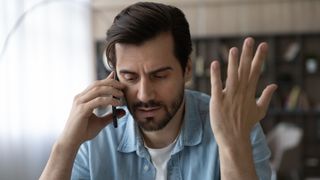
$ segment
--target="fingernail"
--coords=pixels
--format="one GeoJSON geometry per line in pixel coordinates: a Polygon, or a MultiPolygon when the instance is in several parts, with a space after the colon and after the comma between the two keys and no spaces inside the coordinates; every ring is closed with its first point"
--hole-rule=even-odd
{"type": "Polygon", "coordinates": [[[231,49],[231,51],[232,55],[236,56],[238,52],[237,47],[236,49],[235,47],[231,49]]]}
{"type": "Polygon", "coordinates": [[[246,45],[249,47],[253,47],[254,41],[252,38],[248,38],[246,41],[246,45]]]}
{"type": "Polygon", "coordinates": [[[219,65],[218,61],[214,61],[212,65],[213,69],[216,70],[219,68],[219,65]]]}
{"type": "Polygon", "coordinates": [[[261,45],[261,49],[263,52],[267,52],[268,48],[268,47],[267,43],[262,43],[261,45]]]}

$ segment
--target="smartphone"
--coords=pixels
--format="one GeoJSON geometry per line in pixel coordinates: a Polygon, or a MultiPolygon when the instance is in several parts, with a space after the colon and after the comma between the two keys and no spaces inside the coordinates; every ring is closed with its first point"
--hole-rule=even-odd
{"type": "MultiPolygon", "coordinates": [[[[118,126],[117,118],[116,111],[116,107],[114,106],[112,106],[112,110],[113,124],[116,129],[118,126]]],[[[114,78],[114,79],[118,81],[119,80],[115,71],[114,75],[115,73],[114,78]]]]}

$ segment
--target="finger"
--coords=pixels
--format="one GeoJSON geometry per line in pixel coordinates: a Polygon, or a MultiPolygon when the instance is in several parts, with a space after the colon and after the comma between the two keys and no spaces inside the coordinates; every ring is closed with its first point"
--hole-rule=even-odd
{"type": "Polygon", "coordinates": [[[261,43],[258,47],[254,57],[253,60],[251,67],[251,71],[249,77],[249,82],[251,83],[250,87],[249,92],[253,97],[255,97],[258,81],[260,76],[263,63],[266,58],[268,49],[268,47],[267,43],[263,42],[265,43],[261,43]]]}
{"type": "Polygon", "coordinates": [[[221,77],[220,66],[218,61],[213,61],[211,64],[211,72],[210,70],[211,78],[210,76],[211,82],[211,97],[216,98],[220,98],[222,94],[222,84],[221,77]]]}
{"type": "Polygon", "coordinates": [[[120,106],[122,105],[120,100],[111,96],[107,96],[109,97],[98,97],[84,104],[85,108],[88,112],[91,112],[96,108],[109,106],[108,105],[116,106],[120,106]]]}
{"type": "MultiPolygon", "coordinates": [[[[95,86],[100,85],[102,84],[102,80],[97,80],[99,81],[96,81],[89,86],[84,90],[84,94],[85,93],[91,89],[91,88],[95,86]]],[[[104,79],[111,79],[109,80],[114,79],[111,77],[114,77],[114,72],[113,71],[104,79]]]]}
{"type": "Polygon", "coordinates": [[[104,79],[114,79],[115,72],[114,71],[110,71],[112,72],[104,79]]]}
{"type": "Polygon", "coordinates": [[[82,92],[78,95],[80,96],[86,93],[92,89],[93,88],[97,86],[111,86],[118,89],[124,89],[125,87],[125,85],[118,81],[114,79],[115,72],[114,74],[113,70],[105,79],[95,81],[82,92]]]}
{"type": "Polygon", "coordinates": [[[118,98],[122,98],[124,95],[122,91],[113,87],[109,86],[95,86],[97,87],[93,87],[90,91],[85,94],[84,94],[79,98],[80,102],[85,103],[95,98],[103,96],[113,96],[118,98]]]}
{"type": "Polygon", "coordinates": [[[253,38],[246,38],[243,44],[242,52],[241,54],[239,66],[239,72],[238,70],[239,76],[240,88],[244,88],[247,86],[249,74],[250,72],[251,64],[253,56],[253,50],[254,42],[253,38]]]}
{"type": "Polygon", "coordinates": [[[273,93],[274,93],[277,88],[277,85],[273,84],[270,85],[269,85],[263,90],[262,94],[258,100],[257,103],[258,108],[259,107],[261,113],[262,111],[264,115],[265,114],[270,103],[272,98],[273,93]]]}
{"type": "Polygon", "coordinates": [[[231,48],[229,52],[228,64],[227,75],[226,86],[226,90],[233,94],[236,91],[238,82],[238,49],[236,48],[231,48]]]}
{"type": "Polygon", "coordinates": [[[91,90],[90,89],[95,87],[96,86],[111,86],[118,89],[124,89],[125,87],[126,86],[122,83],[114,79],[106,79],[108,78],[105,79],[96,81],[88,88],[87,88],[88,90],[87,91],[91,90]]]}

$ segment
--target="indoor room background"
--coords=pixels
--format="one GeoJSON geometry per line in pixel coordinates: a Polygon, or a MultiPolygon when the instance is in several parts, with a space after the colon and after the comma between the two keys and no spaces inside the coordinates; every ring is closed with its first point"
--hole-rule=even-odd
{"type": "MultiPolygon", "coordinates": [[[[29,180],[38,179],[49,155],[52,145],[63,128],[72,104],[73,98],[95,79],[100,79],[106,77],[106,71],[101,62],[106,30],[111,24],[115,15],[126,6],[138,1],[126,0],[0,0],[0,7],[0,180],[29,180]]],[[[174,5],[183,10],[189,22],[193,43],[193,79],[186,87],[210,94],[210,79],[208,66],[212,60],[219,60],[224,73],[226,69],[228,50],[234,46],[240,48],[244,38],[250,36],[255,38],[256,43],[266,41],[269,45],[269,54],[263,67],[257,97],[266,84],[277,83],[279,87],[273,98],[267,115],[261,122],[273,155],[270,162],[273,169],[273,179],[304,179],[313,180],[320,179],[320,38],[320,0],[161,0],[157,1],[174,5]]]]}

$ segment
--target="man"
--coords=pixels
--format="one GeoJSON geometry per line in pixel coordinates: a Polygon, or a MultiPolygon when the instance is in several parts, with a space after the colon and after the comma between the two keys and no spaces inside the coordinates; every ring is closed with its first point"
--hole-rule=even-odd
{"type": "Polygon", "coordinates": [[[267,52],[267,43],[261,43],[254,54],[254,42],[253,38],[247,38],[244,43],[241,55],[235,47],[230,50],[226,86],[222,86],[219,63],[214,60],[211,65],[211,97],[194,91],[185,90],[184,85],[191,77],[191,43],[188,23],[183,13],[178,9],[174,7],[156,3],[145,2],[131,5],[118,14],[107,34],[107,42],[106,55],[110,64],[116,70],[105,79],[97,81],[75,97],[73,107],[63,132],[55,144],[46,167],[40,179],[117,179],[158,179],[245,179],[270,179],[270,169],[268,163],[270,155],[259,121],[264,117],[276,85],[267,86],[258,100],[255,99],[256,89],[261,67],[267,52]],[[126,105],[116,112],[119,118],[119,127],[115,128],[111,125],[112,115],[100,118],[92,113],[95,108],[109,106],[121,106],[120,98],[126,99],[126,105]],[[119,81],[114,80],[115,73],[118,77],[119,81]]]}

